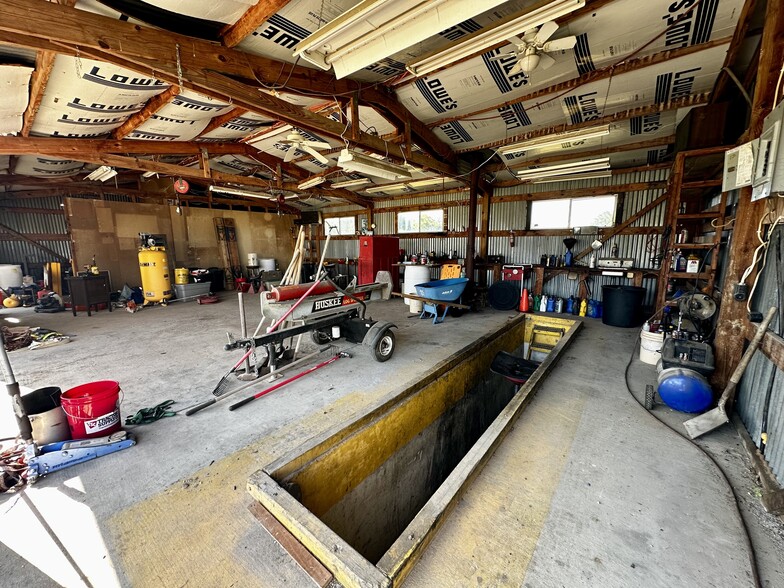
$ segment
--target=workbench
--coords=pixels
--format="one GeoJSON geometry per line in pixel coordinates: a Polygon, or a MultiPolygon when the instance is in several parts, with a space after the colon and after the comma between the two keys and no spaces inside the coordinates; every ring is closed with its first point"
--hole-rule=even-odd
{"type": "Polygon", "coordinates": [[[586,266],[554,267],[539,265],[533,265],[535,280],[533,291],[533,295],[541,295],[545,283],[555,276],[567,273],[576,273],[580,281],[578,292],[580,298],[587,298],[587,290],[583,279],[589,276],[606,275],[629,279],[633,286],[641,287],[645,278],[658,278],[659,270],[634,268],[625,269],[617,268],[590,268],[586,266]]]}

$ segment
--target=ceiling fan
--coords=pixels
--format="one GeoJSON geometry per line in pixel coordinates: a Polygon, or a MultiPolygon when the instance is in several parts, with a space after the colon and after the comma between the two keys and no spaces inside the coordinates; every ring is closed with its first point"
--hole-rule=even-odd
{"type": "Polygon", "coordinates": [[[538,28],[527,31],[522,38],[515,37],[508,40],[517,47],[510,52],[502,53],[492,58],[494,60],[504,59],[514,55],[518,60],[508,73],[510,74],[524,73],[528,74],[537,68],[546,69],[557,63],[548,53],[561,51],[574,48],[578,38],[573,35],[551,41],[547,41],[556,31],[559,27],[554,21],[548,21],[538,28]]]}
{"type": "Polygon", "coordinates": [[[292,133],[288,134],[286,139],[279,142],[292,146],[286,153],[284,161],[289,162],[295,158],[297,150],[306,153],[312,156],[320,162],[324,164],[328,164],[329,160],[317,151],[317,149],[330,149],[331,145],[325,142],[308,140],[301,134],[295,130],[292,133]]]}

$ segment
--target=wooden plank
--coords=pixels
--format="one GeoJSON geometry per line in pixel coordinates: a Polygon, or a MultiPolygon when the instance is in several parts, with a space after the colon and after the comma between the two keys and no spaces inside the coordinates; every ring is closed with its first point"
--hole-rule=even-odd
{"type": "Polygon", "coordinates": [[[682,189],[692,189],[713,187],[717,187],[722,185],[722,179],[714,179],[712,180],[691,181],[682,183],[682,189]]]}
{"type": "Polygon", "coordinates": [[[51,74],[56,54],[50,51],[39,51],[36,58],[35,70],[32,75],[30,85],[29,102],[23,116],[23,125],[20,135],[23,137],[28,137],[32,127],[36,115],[40,107],[48,80],[51,74]]]}
{"type": "Polygon", "coordinates": [[[198,137],[202,137],[207,134],[229,122],[234,119],[245,115],[248,111],[243,108],[235,108],[225,114],[212,118],[210,122],[198,136],[198,137]]]}
{"type": "Polygon", "coordinates": [[[324,588],[332,582],[333,576],[325,566],[314,556],[263,506],[257,501],[248,506],[249,510],[273,539],[277,541],[281,546],[313,581],[319,588],[324,588]]]}
{"type": "Polygon", "coordinates": [[[237,45],[248,36],[254,32],[261,24],[288,4],[291,0],[259,0],[256,4],[250,7],[234,24],[225,26],[221,33],[223,44],[227,47],[233,47],[237,45]]]}
{"type": "MultiPolygon", "coordinates": [[[[763,338],[759,349],[765,354],[767,358],[777,366],[777,368],[784,371],[784,339],[769,329],[763,338]]],[[[745,339],[752,340],[758,329],[757,323],[747,323],[745,331],[745,339]]],[[[780,316],[779,321],[784,320],[780,316]]]]}
{"type": "Polygon", "coordinates": [[[711,93],[710,104],[721,102],[724,98],[728,82],[731,79],[725,70],[727,68],[731,70],[745,42],[751,21],[751,18],[755,11],[757,0],[746,0],[737,21],[736,27],[731,40],[722,68],[719,73],[711,93]]]}
{"type": "Polygon", "coordinates": [[[112,132],[112,138],[117,140],[122,139],[130,134],[180,94],[181,90],[178,85],[173,85],[164,91],[150,98],[142,109],[132,115],[121,125],[112,132]]]}
{"type": "MultiPolygon", "coordinates": [[[[74,139],[50,137],[37,137],[33,138],[6,136],[0,136],[0,155],[41,154],[58,152],[63,157],[71,157],[79,153],[99,154],[104,153],[150,155],[169,155],[173,154],[198,155],[204,147],[213,155],[258,153],[257,149],[243,143],[235,142],[211,142],[177,141],[166,142],[137,140],[126,140],[74,139]]],[[[74,181],[70,178],[56,178],[52,182],[74,181]]],[[[22,183],[25,177],[14,176],[14,183],[22,183]]],[[[4,183],[5,177],[0,176],[0,183],[4,183]]]]}

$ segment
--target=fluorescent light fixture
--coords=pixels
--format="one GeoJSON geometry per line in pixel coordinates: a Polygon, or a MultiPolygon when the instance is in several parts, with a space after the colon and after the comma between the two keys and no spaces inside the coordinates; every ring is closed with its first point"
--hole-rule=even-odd
{"type": "Polygon", "coordinates": [[[505,3],[506,0],[422,0],[363,0],[300,42],[294,49],[294,55],[324,70],[334,69],[335,77],[339,79],[369,66],[389,56],[399,52],[477,15],[505,3]]]}
{"type": "Polygon", "coordinates": [[[563,177],[556,177],[555,179],[551,179],[551,177],[546,177],[538,179],[534,179],[532,183],[566,182],[612,177],[612,172],[609,170],[604,171],[574,175],[567,175],[563,177]]]}
{"type": "Polygon", "coordinates": [[[229,195],[249,197],[264,199],[272,199],[271,195],[266,193],[254,192],[226,187],[214,186],[210,186],[209,189],[212,192],[216,192],[229,195]]]}
{"type": "Polygon", "coordinates": [[[325,178],[322,176],[316,176],[308,179],[300,183],[297,187],[301,190],[305,190],[316,186],[321,184],[325,182],[325,178]]]}
{"type": "Polygon", "coordinates": [[[153,176],[157,176],[159,172],[149,171],[142,173],[142,177],[147,178],[149,178],[153,176]]]}
{"type": "Polygon", "coordinates": [[[354,172],[381,178],[386,179],[394,180],[411,177],[410,171],[400,166],[346,149],[342,149],[338,159],[338,167],[350,172],[354,172]]]}
{"type": "Polygon", "coordinates": [[[349,180],[333,183],[331,185],[332,188],[349,188],[362,186],[371,183],[371,180],[367,178],[360,178],[362,179],[349,180]]]}
{"type": "Polygon", "coordinates": [[[95,181],[99,181],[104,182],[118,174],[116,170],[111,167],[107,166],[101,166],[85,177],[85,179],[95,181]]]}
{"type": "Polygon", "coordinates": [[[610,125],[605,125],[598,128],[589,128],[553,134],[501,147],[497,151],[498,154],[503,156],[518,152],[545,148],[559,146],[565,143],[580,141],[607,136],[610,132],[610,125]]]}
{"type": "Polygon", "coordinates": [[[391,191],[402,190],[406,189],[407,185],[403,183],[399,183],[397,184],[391,184],[376,186],[369,188],[364,191],[371,194],[391,191]]]}
{"type": "Polygon", "coordinates": [[[518,179],[534,179],[576,174],[580,173],[605,170],[610,168],[609,156],[592,160],[578,161],[534,168],[527,168],[517,172],[518,179]]]}
{"type": "Polygon", "coordinates": [[[426,179],[416,180],[408,183],[408,186],[415,188],[418,188],[436,185],[443,185],[444,183],[454,181],[450,178],[428,178],[426,179]]]}
{"type": "Polygon", "coordinates": [[[479,31],[454,44],[430,53],[408,64],[406,68],[410,73],[416,76],[422,76],[461,60],[479,54],[489,47],[506,41],[525,32],[540,26],[546,22],[554,20],[585,6],[585,0],[556,0],[533,10],[527,9],[524,14],[517,13],[506,18],[485,30],[479,31]]]}

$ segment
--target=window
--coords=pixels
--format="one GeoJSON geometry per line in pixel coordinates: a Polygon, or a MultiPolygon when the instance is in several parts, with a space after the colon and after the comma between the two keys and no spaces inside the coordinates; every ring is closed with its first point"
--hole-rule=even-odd
{"type": "Polygon", "coordinates": [[[531,204],[531,229],[567,229],[584,226],[608,227],[614,225],[617,197],[616,195],[582,198],[534,201],[531,204]]]}
{"type": "Polygon", "coordinates": [[[435,209],[431,210],[398,212],[397,223],[398,233],[413,233],[440,232],[444,231],[444,209],[435,209]]]}
{"type": "Polygon", "coordinates": [[[356,235],[356,217],[352,216],[348,216],[346,217],[337,217],[324,219],[325,228],[325,232],[333,236],[350,235],[356,235]]]}

